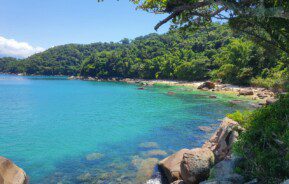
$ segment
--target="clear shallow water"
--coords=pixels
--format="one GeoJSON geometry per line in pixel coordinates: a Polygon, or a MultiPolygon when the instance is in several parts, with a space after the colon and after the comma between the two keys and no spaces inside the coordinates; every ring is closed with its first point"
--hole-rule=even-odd
{"type": "MultiPolygon", "coordinates": [[[[161,159],[166,155],[148,155],[148,150],[162,150],[170,154],[182,148],[193,148],[201,145],[210,134],[200,131],[197,126],[204,126],[217,125],[223,116],[238,109],[243,109],[247,106],[233,106],[228,102],[231,98],[219,95],[217,99],[208,99],[208,93],[190,90],[178,87],[150,87],[145,90],[137,90],[137,86],[122,83],[79,81],[70,81],[60,77],[24,77],[5,75],[0,75],[0,155],[11,159],[26,171],[30,178],[31,183],[79,183],[83,182],[92,183],[110,183],[135,181],[135,175],[138,170],[136,162],[151,157],[161,159]],[[145,142],[153,142],[158,145],[157,148],[143,148],[138,145],[145,142]],[[85,158],[92,153],[100,157],[94,158],[85,158]],[[176,95],[168,95],[167,91],[175,91],[176,95]]],[[[153,177],[157,177],[157,171],[153,177]]],[[[211,126],[215,129],[218,126],[211,126]]]]}

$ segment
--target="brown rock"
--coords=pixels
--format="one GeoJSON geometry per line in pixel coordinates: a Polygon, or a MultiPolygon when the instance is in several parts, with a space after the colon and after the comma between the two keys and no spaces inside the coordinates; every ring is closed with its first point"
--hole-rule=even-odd
{"type": "Polygon", "coordinates": [[[210,89],[214,89],[215,88],[215,84],[212,82],[209,81],[205,82],[199,86],[198,85],[198,89],[206,89],[204,88],[210,89]]]}
{"type": "Polygon", "coordinates": [[[269,105],[275,103],[277,100],[273,98],[269,98],[267,99],[266,100],[266,105],[269,105]]]}
{"type": "Polygon", "coordinates": [[[0,156],[0,183],[3,184],[27,184],[28,182],[28,178],[26,174],[22,169],[17,166],[11,161],[10,160],[0,156]]]}
{"type": "Polygon", "coordinates": [[[250,89],[243,89],[239,91],[239,95],[245,95],[243,96],[252,95],[255,93],[250,89]]]}
{"type": "Polygon", "coordinates": [[[218,97],[215,95],[211,95],[208,97],[214,99],[218,97]]]}
{"type": "Polygon", "coordinates": [[[209,177],[210,172],[210,168],[213,166],[214,162],[214,155],[212,151],[210,149],[206,148],[195,148],[197,149],[193,149],[191,153],[184,153],[183,159],[181,163],[181,176],[185,183],[193,184],[197,184],[205,180],[209,177]]]}
{"type": "Polygon", "coordinates": [[[171,95],[175,95],[177,93],[170,91],[166,94],[171,95]]]}
{"type": "Polygon", "coordinates": [[[263,99],[267,97],[268,96],[264,93],[257,93],[257,96],[261,99],[263,99]]]}
{"type": "Polygon", "coordinates": [[[242,130],[238,123],[228,118],[224,118],[220,126],[210,139],[204,143],[203,148],[207,148],[211,150],[214,153],[216,161],[218,162],[222,160],[231,154],[231,150],[233,143],[237,140],[239,133],[235,130],[242,130]]]}
{"type": "Polygon", "coordinates": [[[181,176],[180,171],[181,173],[180,165],[183,158],[184,153],[192,153],[192,150],[186,149],[182,149],[174,154],[162,160],[158,163],[160,170],[164,175],[167,179],[169,183],[181,179],[181,176]]]}

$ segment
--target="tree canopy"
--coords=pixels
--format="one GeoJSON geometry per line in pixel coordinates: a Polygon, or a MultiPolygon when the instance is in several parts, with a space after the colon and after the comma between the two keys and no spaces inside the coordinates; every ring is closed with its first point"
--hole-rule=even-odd
{"type": "Polygon", "coordinates": [[[14,60],[10,58],[3,58],[0,62],[0,72],[20,73],[24,73],[28,75],[79,75],[87,77],[110,78],[114,77],[123,78],[166,79],[174,79],[191,81],[213,79],[221,79],[225,82],[230,83],[246,85],[251,84],[270,88],[271,87],[284,88],[284,84],[288,78],[286,74],[289,62],[288,55],[278,52],[271,47],[262,47],[249,40],[241,34],[235,34],[230,30],[228,25],[213,24],[212,26],[193,32],[172,31],[163,35],[151,34],[135,38],[134,40],[124,39],[117,43],[95,43],[86,45],[70,44],[52,48],[23,60],[14,60]]]}
{"type": "Polygon", "coordinates": [[[130,0],[134,3],[137,4],[139,8],[149,12],[157,13],[168,14],[167,18],[160,21],[155,27],[156,30],[161,26],[169,21],[173,21],[173,27],[193,30],[207,26],[217,19],[227,21],[232,29],[238,32],[245,33],[256,41],[262,44],[276,47],[288,53],[289,53],[289,1],[285,0],[130,0]]]}

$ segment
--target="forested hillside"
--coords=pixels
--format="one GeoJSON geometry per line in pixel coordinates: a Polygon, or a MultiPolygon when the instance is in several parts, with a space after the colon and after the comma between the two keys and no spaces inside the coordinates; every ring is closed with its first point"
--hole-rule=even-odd
{"type": "Polygon", "coordinates": [[[215,25],[206,29],[202,29],[193,33],[185,33],[178,31],[173,31],[164,35],[152,34],[136,38],[133,40],[124,39],[117,43],[97,43],[86,45],[71,44],[52,48],[42,53],[36,54],[24,60],[14,60],[10,58],[2,58],[0,61],[0,71],[3,72],[32,74],[43,75],[78,75],[103,78],[118,77],[142,78],[147,79],[172,79],[194,81],[194,80],[221,79],[225,82],[244,85],[252,84],[267,87],[284,88],[288,79],[288,67],[289,59],[287,55],[281,51],[269,47],[262,47],[251,42],[242,35],[234,35],[227,25],[215,25]]]}

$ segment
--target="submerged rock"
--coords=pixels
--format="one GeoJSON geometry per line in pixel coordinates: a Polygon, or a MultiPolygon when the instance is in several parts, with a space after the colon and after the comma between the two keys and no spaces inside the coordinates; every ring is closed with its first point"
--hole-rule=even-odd
{"type": "Polygon", "coordinates": [[[92,177],[90,173],[85,173],[80,175],[77,177],[77,179],[78,181],[83,182],[87,182],[91,181],[92,177]]]}
{"type": "Polygon", "coordinates": [[[206,148],[197,148],[190,151],[192,152],[189,153],[184,153],[182,162],[181,163],[181,176],[185,183],[196,184],[200,183],[202,181],[206,180],[209,176],[211,167],[213,166],[214,162],[214,155],[212,151],[210,149],[206,148]]]}
{"type": "Polygon", "coordinates": [[[229,103],[234,104],[234,105],[239,104],[243,102],[242,100],[233,100],[229,101],[229,103]]]}
{"type": "Polygon", "coordinates": [[[97,160],[103,157],[104,157],[104,155],[100,153],[90,153],[92,154],[88,154],[86,157],[86,160],[90,161],[97,160]]]}
{"type": "Polygon", "coordinates": [[[132,157],[131,163],[134,167],[139,168],[140,168],[141,164],[144,159],[143,160],[140,156],[136,155],[132,157]]]}
{"type": "Polygon", "coordinates": [[[212,127],[206,126],[198,126],[198,127],[201,131],[208,132],[212,131],[213,130],[212,127]]]}
{"type": "Polygon", "coordinates": [[[162,156],[168,155],[166,154],[168,153],[162,150],[157,149],[155,150],[151,150],[145,153],[144,154],[145,157],[162,156]]]}
{"type": "Polygon", "coordinates": [[[138,145],[140,146],[138,147],[143,148],[147,148],[145,149],[152,148],[158,148],[159,147],[157,143],[155,142],[145,142],[138,145]]]}
{"type": "Polygon", "coordinates": [[[218,97],[215,95],[210,95],[209,98],[216,99],[218,97]]]}
{"type": "Polygon", "coordinates": [[[158,159],[154,158],[147,158],[149,159],[144,159],[141,163],[136,175],[136,183],[138,184],[142,184],[147,182],[152,176],[154,172],[154,169],[157,163],[158,163],[158,159]]]}
{"type": "Polygon", "coordinates": [[[3,184],[28,184],[28,177],[25,172],[11,161],[8,159],[0,156],[0,183],[3,184]]]}
{"type": "Polygon", "coordinates": [[[175,95],[177,93],[170,91],[166,94],[171,95],[175,95]]]}

